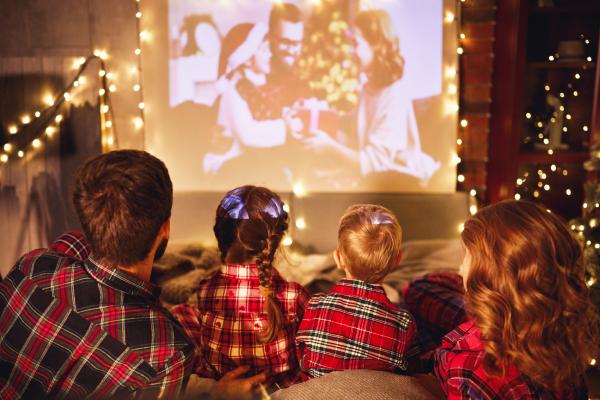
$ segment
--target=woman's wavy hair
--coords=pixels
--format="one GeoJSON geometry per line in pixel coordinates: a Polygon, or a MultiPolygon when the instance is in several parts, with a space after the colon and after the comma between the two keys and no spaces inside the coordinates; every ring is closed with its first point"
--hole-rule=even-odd
{"type": "Polygon", "coordinates": [[[373,52],[373,59],[371,68],[369,72],[369,77],[368,84],[370,88],[377,90],[384,88],[401,79],[404,73],[404,67],[405,61],[400,51],[399,40],[393,31],[391,19],[388,13],[383,10],[368,10],[359,13],[356,18],[355,24],[364,38],[369,44],[373,52]]]}
{"type": "Polygon", "coordinates": [[[284,322],[284,318],[281,306],[272,287],[273,259],[282,239],[288,228],[288,215],[279,196],[267,188],[252,186],[242,186],[228,192],[218,206],[213,230],[217,239],[222,261],[230,263],[242,263],[254,259],[258,267],[261,294],[265,299],[265,310],[267,314],[269,323],[261,333],[259,339],[264,343],[272,341],[282,329],[284,322]]]}
{"type": "Polygon", "coordinates": [[[583,383],[585,369],[597,348],[598,320],[596,311],[589,299],[588,287],[585,282],[582,249],[562,220],[554,214],[533,203],[512,200],[498,203],[482,209],[465,223],[461,238],[471,259],[467,278],[465,300],[468,314],[472,317],[480,330],[485,344],[484,366],[491,375],[503,375],[510,364],[536,384],[555,391],[583,383]]]}

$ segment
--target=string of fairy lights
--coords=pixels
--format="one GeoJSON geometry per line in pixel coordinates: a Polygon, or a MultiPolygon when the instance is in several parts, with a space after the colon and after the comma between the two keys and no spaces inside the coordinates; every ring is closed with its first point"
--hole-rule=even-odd
{"type": "MultiPolygon", "coordinates": [[[[525,120],[533,127],[537,134],[527,134],[521,144],[526,145],[534,143],[545,149],[548,155],[553,156],[557,149],[552,147],[551,139],[548,134],[547,129],[548,125],[562,122],[562,134],[568,134],[572,130],[580,128],[586,134],[590,132],[589,126],[585,123],[579,127],[570,126],[575,111],[569,110],[562,104],[555,110],[547,121],[542,117],[536,117],[531,111],[527,111],[524,116],[525,120]],[[565,116],[562,121],[558,121],[558,112],[565,116]]],[[[531,196],[535,199],[541,198],[543,193],[552,191],[549,181],[551,174],[560,177],[566,177],[570,174],[566,167],[551,163],[549,171],[542,167],[538,168],[536,172],[524,171],[516,180],[516,192],[514,197],[517,201],[526,196],[531,196]]],[[[593,70],[592,56],[587,56],[581,64],[580,69],[572,74],[572,79],[567,83],[565,88],[552,88],[549,82],[544,83],[544,92],[548,95],[556,96],[561,102],[574,97],[578,97],[581,89],[577,88],[577,83],[581,82],[582,74],[589,69],[593,70]]],[[[560,55],[556,53],[548,56],[548,62],[553,63],[560,61],[560,55]]],[[[574,190],[567,187],[564,192],[565,197],[573,196],[574,190]]],[[[586,46],[590,45],[590,41],[581,33],[580,38],[586,46]]],[[[587,202],[582,206],[587,209],[587,202]]]]}
{"type": "MultiPolygon", "coordinates": [[[[116,76],[106,68],[109,55],[106,50],[95,49],[92,56],[75,58],[73,62],[73,68],[77,71],[67,86],[55,94],[46,93],[42,95],[40,104],[44,106],[44,109],[23,113],[19,122],[10,122],[6,128],[9,135],[8,140],[2,147],[0,154],[0,164],[7,164],[12,160],[23,159],[28,160],[43,149],[45,143],[51,140],[59,133],[64,120],[63,109],[81,94],[90,83],[84,73],[90,69],[94,61],[99,61],[98,77],[100,85],[98,91],[98,106],[100,119],[102,152],[106,152],[119,147],[117,131],[111,98],[111,94],[117,91],[116,76]],[[22,138],[25,133],[28,138],[22,138]],[[33,130],[33,134],[26,134],[33,130]]],[[[137,106],[138,114],[132,118],[132,124],[136,130],[141,130],[145,125],[144,110],[145,106],[142,82],[142,44],[151,38],[149,32],[141,30],[141,21],[140,0],[135,0],[135,9],[137,44],[133,52],[136,57],[136,63],[131,72],[135,80],[131,90],[137,94],[137,106]]]]}

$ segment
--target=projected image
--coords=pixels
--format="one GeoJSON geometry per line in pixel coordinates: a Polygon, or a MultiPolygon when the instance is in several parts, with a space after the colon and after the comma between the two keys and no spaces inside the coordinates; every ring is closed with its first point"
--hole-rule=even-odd
{"type": "Polygon", "coordinates": [[[442,0],[410,1],[346,1],[324,0],[319,5],[306,1],[283,3],[269,1],[227,2],[188,0],[169,0],[169,27],[171,34],[169,65],[169,103],[172,109],[191,102],[214,112],[209,128],[197,133],[205,136],[202,148],[195,149],[199,162],[193,167],[200,169],[205,181],[226,182],[226,188],[251,175],[281,190],[289,189],[297,182],[303,182],[314,190],[371,190],[374,182],[391,181],[392,190],[403,190],[403,184],[426,189],[446,161],[446,153],[435,148],[436,144],[448,142],[447,138],[440,141],[440,133],[449,136],[448,129],[441,129],[443,116],[426,115],[438,106],[442,88],[442,61],[443,45],[442,22],[442,0]]]}

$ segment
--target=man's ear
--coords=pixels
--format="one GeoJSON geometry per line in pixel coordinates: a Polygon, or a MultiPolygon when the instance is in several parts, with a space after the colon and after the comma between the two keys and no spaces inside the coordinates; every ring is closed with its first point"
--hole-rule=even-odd
{"type": "Polygon", "coordinates": [[[338,268],[342,270],[345,270],[345,262],[342,255],[337,248],[333,253],[333,257],[337,267],[338,268]]]}
{"type": "Polygon", "coordinates": [[[170,236],[170,229],[171,225],[170,223],[170,219],[169,217],[163,224],[160,229],[160,233],[162,233],[164,237],[168,239],[170,236]]]}

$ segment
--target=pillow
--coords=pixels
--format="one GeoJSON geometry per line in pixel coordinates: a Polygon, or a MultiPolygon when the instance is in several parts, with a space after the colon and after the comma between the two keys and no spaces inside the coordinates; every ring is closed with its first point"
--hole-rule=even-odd
{"type": "Polygon", "coordinates": [[[347,370],[332,372],[320,377],[274,392],[271,396],[271,400],[317,400],[321,399],[334,400],[350,399],[373,400],[424,400],[437,399],[443,397],[435,378],[427,375],[409,376],[394,374],[390,372],[367,370],[347,370]]]}

